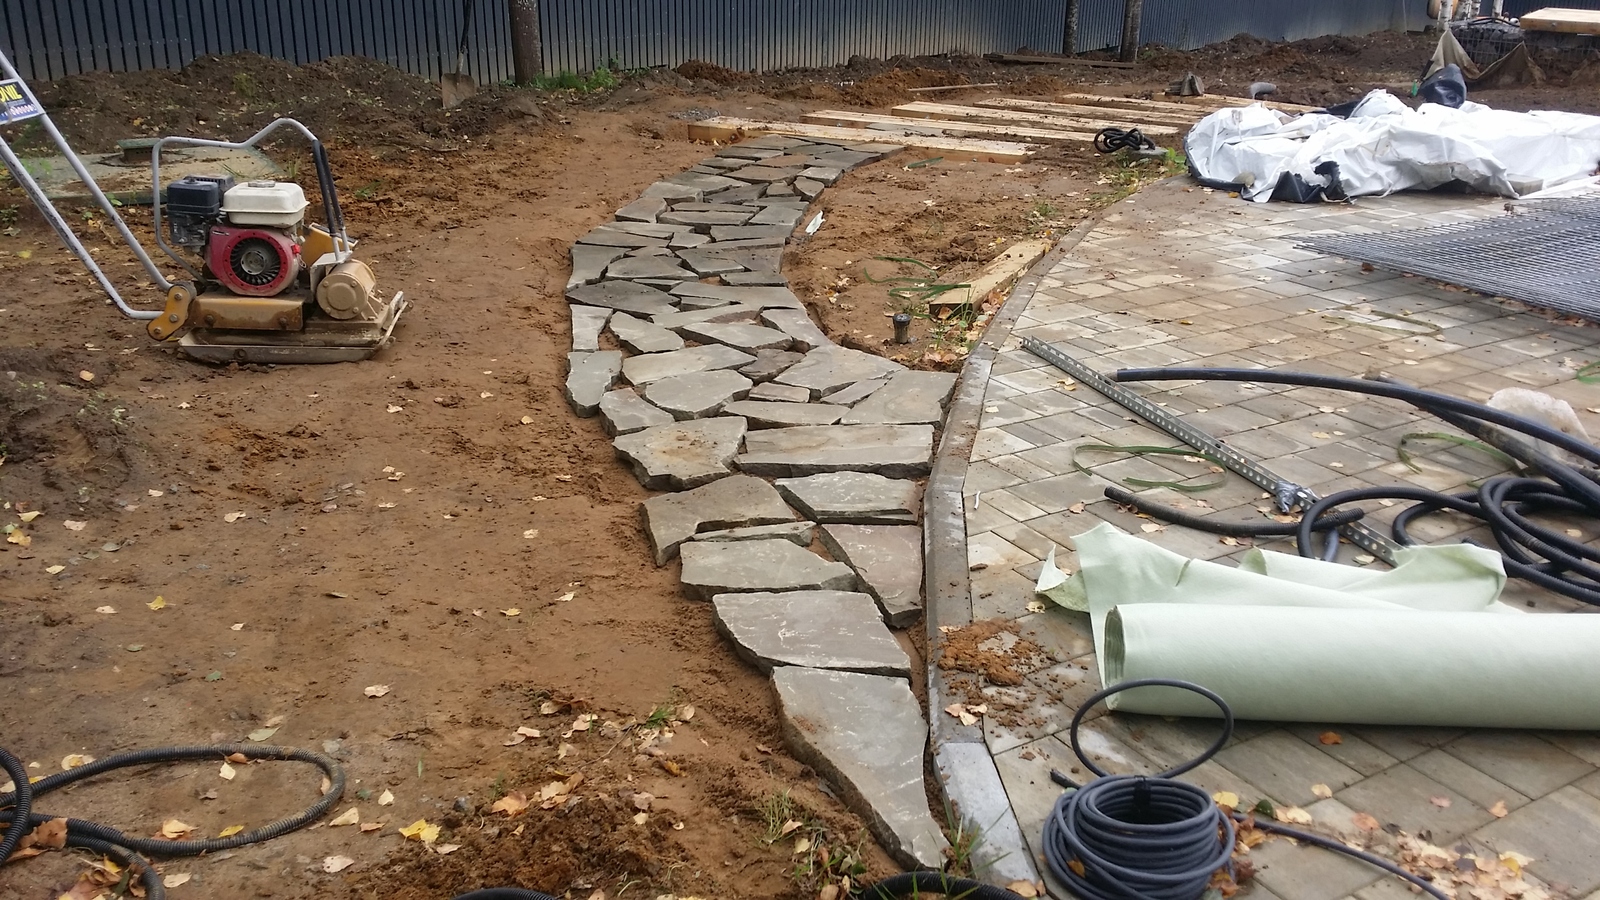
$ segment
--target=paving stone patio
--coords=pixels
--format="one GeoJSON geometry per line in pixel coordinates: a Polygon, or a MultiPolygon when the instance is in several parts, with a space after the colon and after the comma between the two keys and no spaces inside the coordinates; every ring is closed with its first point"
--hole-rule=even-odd
{"type": "MultiPolygon", "coordinates": [[[[1078,470],[1071,451],[1079,443],[1175,445],[1176,441],[1019,347],[1023,335],[1050,342],[1099,371],[1174,364],[1272,368],[1355,377],[1379,368],[1413,384],[1482,402],[1501,387],[1532,387],[1569,401],[1594,434],[1600,434],[1600,387],[1576,382],[1575,368],[1600,357],[1600,328],[1570,324],[1523,307],[1295,248],[1293,236],[1310,232],[1371,233],[1503,214],[1501,199],[1451,195],[1401,195],[1344,205],[1249,204],[1177,179],[1156,185],[1114,206],[1040,281],[1011,332],[987,336],[997,346],[962,492],[970,574],[970,619],[1009,618],[1050,653],[1016,691],[1031,713],[1014,729],[985,722],[981,734],[1027,845],[1016,852],[1039,863],[1039,829],[1057,794],[1048,770],[1076,765],[1063,733],[1078,703],[1098,688],[1087,617],[1053,608],[1035,613],[1034,579],[1052,546],[1064,568],[1074,569],[1072,537],[1106,521],[1184,556],[1234,561],[1245,549],[1178,526],[1143,535],[1139,520],[1103,497],[1103,489],[1128,477],[1169,481],[1198,473],[1178,457],[1084,457],[1094,474],[1078,470]]],[[[1518,851],[1534,858],[1526,872],[1562,896],[1600,900],[1600,734],[1242,722],[1226,750],[1186,777],[1208,789],[1303,806],[1330,831],[1362,811],[1413,833],[1429,830],[1435,843],[1518,851]],[[1343,741],[1329,746],[1317,737],[1330,729],[1343,741]],[[1328,785],[1332,798],[1314,797],[1313,784],[1328,785]],[[1499,818],[1488,811],[1502,801],[1509,813],[1499,818]]],[[[1401,403],[1316,389],[1216,382],[1169,382],[1131,387],[1283,475],[1323,494],[1351,487],[1407,483],[1437,490],[1460,489],[1499,466],[1463,450],[1427,451],[1412,470],[1396,459],[1396,443],[1407,432],[1450,430],[1401,403]]],[[[1363,864],[1279,840],[1256,848],[1258,879],[1242,897],[1289,900],[1375,900],[1412,894],[1363,864]]],[[[1113,772],[1157,772],[1197,753],[1215,735],[1213,722],[1099,714],[1085,725],[1085,742],[1113,772]]],[[[1222,488],[1195,495],[1153,488],[1160,501],[1224,519],[1259,519],[1263,493],[1231,474],[1222,488]]],[[[1593,612],[1515,580],[1504,599],[1543,613],[1593,612]]],[[[1491,540],[1465,522],[1433,516],[1413,532],[1432,541],[1491,540]]],[[[1368,511],[1368,523],[1384,530],[1398,507],[1368,511]]],[[[1600,534],[1594,521],[1575,520],[1590,539],[1600,534]]],[[[1345,546],[1340,560],[1353,565],[1359,550],[1345,546]]],[[[1293,552],[1281,539],[1256,545],[1293,552]]],[[[1018,871],[1015,857],[996,868],[1018,871]]]]}

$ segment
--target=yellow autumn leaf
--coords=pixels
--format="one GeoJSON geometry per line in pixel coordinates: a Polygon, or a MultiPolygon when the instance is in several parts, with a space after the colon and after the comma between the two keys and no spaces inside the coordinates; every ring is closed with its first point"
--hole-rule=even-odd
{"type": "Polygon", "coordinates": [[[1239,806],[1240,798],[1236,793],[1228,791],[1220,791],[1212,794],[1212,799],[1218,806],[1230,809],[1235,809],[1239,806]]]}
{"type": "Polygon", "coordinates": [[[520,608],[509,608],[500,610],[505,617],[515,617],[521,614],[520,608]]]}
{"type": "Polygon", "coordinates": [[[437,840],[440,833],[440,826],[436,824],[430,824],[424,819],[420,819],[410,825],[399,830],[400,834],[407,839],[420,841],[426,844],[430,844],[437,840]]]}
{"type": "Polygon", "coordinates": [[[160,836],[172,840],[181,839],[195,830],[194,826],[182,822],[176,819],[167,819],[161,827],[160,836]]]}
{"type": "Polygon", "coordinates": [[[359,824],[360,820],[359,809],[353,806],[343,814],[334,819],[329,822],[329,827],[337,827],[354,825],[359,824]]]}
{"type": "Polygon", "coordinates": [[[147,607],[153,611],[165,608],[166,602],[163,597],[158,595],[154,600],[147,604],[147,607]]]}
{"type": "Polygon", "coordinates": [[[1310,790],[1315,797],[1322,799],[1327,799],[1332,797],[1333,793],[1330,787],[1325,784],[1318,783],[1311,786],[1310,790]]]}
{"type": "Polygon", "coordinates": [[[23,512],[18,514],[18,518],[25,523],[31,522],[35,519],[42,515],[42,511],[35,510],[33,511],[23,512]]]}
{"type": "Polygon", "coordinates": [[[244,826],[240,825],[231,825],[222,829],[218,834],[218,838],[227,838],[240,833],[244,830],[244,826]]]}

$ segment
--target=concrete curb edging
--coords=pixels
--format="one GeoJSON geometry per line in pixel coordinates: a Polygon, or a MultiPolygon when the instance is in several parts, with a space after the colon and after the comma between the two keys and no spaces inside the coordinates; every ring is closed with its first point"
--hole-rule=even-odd
{"type": "Polygon", "coordinates": [[[982,880],[1002,886],[1018,881],[1038,882],[1040,877],[980,728],[942,714],[954,682],[972,676],[945,672],[937,665],[942,626],[963,627],[972,622],[963,487],[993,362],[1016,322],[1033,297],[1044,274],[1066,257],[1100,220],[1097,215],[1081,222],[1019,279],[963,367],[945,418],[945,425],[924,495],[924,576],[929,742],[938,784],[947,806],[980,831],[981,839],[972,850],[972,867],[982,880]]]}

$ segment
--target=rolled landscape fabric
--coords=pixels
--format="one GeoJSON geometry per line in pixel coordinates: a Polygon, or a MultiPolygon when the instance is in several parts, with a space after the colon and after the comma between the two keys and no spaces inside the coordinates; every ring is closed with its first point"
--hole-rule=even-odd
{"type": "MultiPolygon", "coordinates": [[[[1368,724],[1574,729],[1600,728],[1600,615],[1524,614],[1497,601],[1505,578],[1498,553],[1467,545],[1403,548],[1393,569],[1364,569],[1252,549],[1237,568],[1184,557],[1103,524],[1074,539],[1081,572],[1065,581],[1051,563],[1040,577],[1040,592],[1064,605],[1090,612],[1103,685],[1141,678],[1178,678],[1206,686],[1221,695],[1242,719],[1368,724]]],[[[1217,710],[1190,693],[1161,688],[1139,688],[1114,696],[1109,705],[1118,710],[1150,714],[1217,716],[1217,710]]]]}

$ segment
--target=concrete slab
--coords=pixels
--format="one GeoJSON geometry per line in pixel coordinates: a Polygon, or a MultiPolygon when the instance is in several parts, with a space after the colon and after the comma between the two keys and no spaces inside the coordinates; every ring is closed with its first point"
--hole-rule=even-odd
{"type": "Polygon", "coordinates": [[[636,354],[667,352],[683,349],[685,345],[683,338],[674,332],[640,318],[619,311],[610,319],[610,329],[620,343],[636,354]]]}
{"type": "Polygon", "coordinates": [[[855,570],[865,590],[877,603],[886,622],[893,627],[907,627],[919,619],[922,612],[922,530],[914,525],[852,525],[831,524],[822,526],[821,537],[824,546],[835,559],[847,563],[855,570]]]}
{"type": "MultiPolygon", "coordinates": [[[[760,312],[758,308],[734,304],[730,305],[724,303],[707,309],[692,309],[686,308],[681,311],[653,316],[652,321],[656,324],[681,333],[684,328],[690,325],[709,322],[750,324],[755,322],[760,312]]],[[[685,298],[690,301],[696,298],[685,298]]]]}
{"type": "Polygon", "coordinates": [[[747,353],[754,353],[760,350],[788,350],[794,341],[784,332],[762,326],[743,324],[709,323],[692,324],[684,328],[685,334],[702,343],[714,343],[732,347],[747,353]]]}
{"type": "Polygon", "coordinates": [[[587,306],[573,303],[569,308],[571,318],[572,350],[580,352],[593,352],[599,350],[599,337],[613,311],[605,308],[587,306]]]}
{"type": "Polygon", "coordinates": [[[836,472],[775,481],[775,486],[787,501],[815,522],[856,525],[914,525],[919,520],[923,493],[917,482],[861,472],[836,472]]]}
{"type": "MultiPolygon", "coordinates": [[[[809,402],[809,391],[803,388],[767,383],[758,383],[750,392],[747,399],[771,402],[782,402],[794,404],[803,404],[809,402]]],[[[743,375],[747,369],[761,364],[759,360],[740,370],[743,375]]]]}
{"type": "Polygon", "coordinates": [[[736,415],[747,419],[750,429],[776,428],[806,425],[831,425],[838,421],[845,410],[821,404],[761,401],[757,400],[742,400],[728,404],[722,411],[728,415],[736,415]]]}
{"type": "Polygon", "coordinates": [[[856,382],[840,389],[829,393],[821,398],[821,402],[846,407],[852,407],[866,400],[888,384],[888,378],[878,378],[856,382]]]}
{"type": "MultiPolygon", "coordinates": [[[[731,475],[694,489],[678,493],[653,496],[641,505],[644,529],[651,543],[656,563],[660,567],[676,556],[680,545],[702,532],[725,532],[730,529],[748,531],[753,526],[771,526],[793,522],[795,515],[772,486],[764,480],[744,475],[731,475]]],[[[785,537],[785,534],[770,534],[768,538],[785,537]]]]}
{"type": "Polygon", "coordinates": [[[735,204],[727,204],[732,209],[721,211],[687,211],[675,210],[661,215],[659,220],[663,222],[691,226],[697,231],[708,232],[712,226],[742,225],[749,221],[756,213],[755,209],[739,207],[735,204]]]}
{"type": "Polygon", "coordinates": [[[595,352],[568,352],[568,371],[564,386],[564,395],[579,417],[593,417],[598,411],[599,405],[604,395],[615,383],[622,367],[622,354],[618,351],[599,351],[595,352]]]}
{"type": "Polygon", "coordinates": [[[626,281],[612,281],[567,289],[566,296],[572,303],[600,307],[651,316],[671,314],[678,311],[673,304],[674,298],[665,292],[654,288],[626,281]]]}
{"type": "Polygon", "coordinates": [[[746,422],[734,417],[720,417],[651,427],[616,438],[613,443],[618,455],[630,463],[636,476],[645,487],[657,490],[684,490],[700,486],[731,474],[731,461],[736,454],[746,429],[746,422]]]}
{"type": "Polygon", "coordinates": [[[681,265],[675,256],[650,256],[648,257],[625,257],[612,263],[606,268],[605,277],[612,279],[649,279],[665,281],[682,281],[693,280],[699,276],[681,265]]]}
{"type": "Polygon", "coordinates": [[[929,473],[933,449],[933,428],[925,425],[887,426],[819,426],[771,429],[750,433],[745,450],[737,459],[740,470],[753,474],[781,477],[793,477],[843,471],[871,472],[893,478],[919,477],[929,473]]]}
{"type": "MultiPolygon", "coordinates": [[[[738,542],[707,542],[691,541],[680,544],[679,550],[683,563],[681,577],[685,594],[692,599],[709,600],[717,594],[749,592],[782,592],[812,590],[854,590],[857,576],[846,564],[826,560],[788,540],[776,539],[738,542]]],[[[728,421],[714,418],[708,422],[728,421]]]]}
{"type": "Polygon", "coordinates": [[[658,197],[644,197],[624,206],[616,212],[615,218],[622,221],[656,222],[659,215],[667,211],[668,207],[666,200],[658,197]]]}
{"type": "Polygon", "coordinates": [[[703,195],[703,189],[694,186],[671,182],[661,181],[651,185],[642,192],[641,199],[662,199],[670,202],[674,200],[699,201],[703,195]]]}
{"type": "Polygon", "coordinates": [[[692,539],[703,541],[731,541],[764,540],[776,538],[790,541],[801,547],[809,547],[813,541],[816,527],[814,523],[800,521],[780,524],[751,526],[718,530],[696,534],[692,539]]]}
{"type": "Polygon", "coordinates": [[[922,775],[928,727],[906,681],[896,678],[789,666],[774,670],[773,682],[777,690],[786,746],[795,757],[813,768],[834,785],[849,808],[865,818],[874,837],[902,865],[914,868],[940,868],[947,842],[930,814],[922,775]]]}
{"type": "Polygon", "coordinates": [[[699,419],[715,415],[730,403],[745,396],[753,385],[751,381],[738,373],[724,369],[718,369],[665,377],[651,382],[644,387],[644,396],[650,402],[680,420],[699,419]]]}
{"type": "Polygon", "coordinates": [[[688,267],[702,277],[742,271],[744,267],[729,259],[726,255],[700,248],[677,250],[678,255],[688,267]]]}
{"type": "Polygon", "coordinates": [[[628,249],[624,247],[612,247],[584,244],[575,244],[570,248],[571,264],[571,271],[566,287],[570,289],[600,281],[607,266],[628,253],[628,249]]]}
{"type": "Polygon", "coordinates": [[[630,387],[607,392],[601,399],[598,409],[606,433],[613,437],[636,432],[651,427],[668,424],[674,421],[672,415],[653,406],[643,399],[630,387]]]}
{"type": "Polygon", "coordinates": [[[630,357],[623,364],[623,375],[632,385],[644,385],[663,378],[716,369],[737,368],[755,360],[753,356],[721,345],[710,345],[662,353],[654,353],[630,357]]]}
{"type": "Polygon", "coordinates": [[[878,356],[842,347],[828,346],[810,350],[803,360],[775,379],[778,383],[810,388],[814,399],[859,381],[892,375],[905,370],[904,366],[878,356]]]}
{"type": "Polygon", "coordinates": [[[803,304],[791,290],[785,287],[748,287],[719,285],[694,282],[678,285],[670,292],[676,297],[702,297],[720,299],[733,303],[765,309],[770,308],[787,308],[803,310],[803,304]]]}
{"type": "Polygon", "coordinates": [[[839,591],[797,591],[782,593],[736,593],[715,595],[712,600],[715,627],[733,644],[738,654],[766,674],[781,666],[798,666],[890,676],[910,677],[910,659],[880,618],[877,605],[868,594],[839,591]]]}
{"type": "Polygon", "coordinates": [[[956,373],[916,371],[908,370],[892,375],[885,386],[854,406],[842,420],[844,424],[937,424],[943,421],[944,409],[957,380],[956,373]]]}
{"type": "Polygon", "coordinates": [[[763,323],[784,332],[794,339],[794,348],[804,352],[835,346],[826,335],[811,319],[803,309],[766,309],[760,313],[760,318],[763,323]]]}

